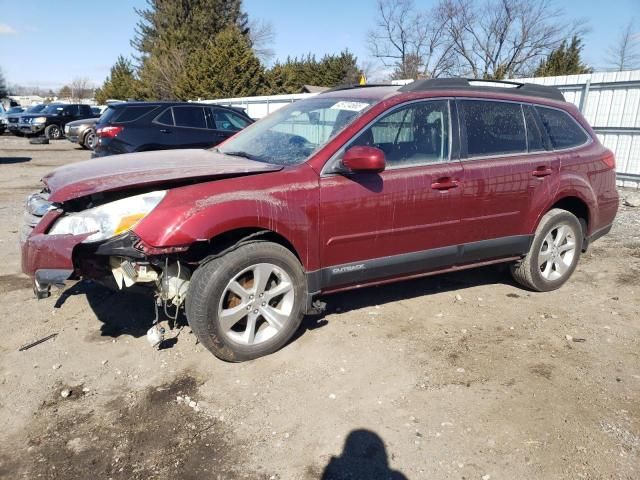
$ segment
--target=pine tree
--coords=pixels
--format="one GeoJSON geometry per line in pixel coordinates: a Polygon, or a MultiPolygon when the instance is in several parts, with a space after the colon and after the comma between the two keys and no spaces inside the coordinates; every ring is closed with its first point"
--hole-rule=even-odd
{"type": "Polygon", "coordinates": [[[562,42],[559,47],[552,51],[545,60],[540,63],[534,74],[536,76],[555,76],[590,73],[594,70],[582,62],[581,55],[583,47],[582,41],[579,37],[574,35],[568,45],[566,41],[562,42]]]}
{"type": "Polygon", "coordinates": [[[187,58],[212,41],[222,30],[231,25],[236,26],[244,36],[248,36],[248,19],[241,9],[241,0],[147,0],[147,8],[134,10],[140,17],[131,45],[138,51],[140,96],[149,99],[177,99],[176,84],[182,76],[187,58]]]}
{"type": "Polygon", "coordinates": [[[218,34],[215,39],[204,47],[194,51],[187,57],[182,74],[176,84],[175,92],[178,98],[185,100],[197,98],[222,98],[259,95],[263,93],[266,80],[263,67],[253,51],[250,42],[238,27],[230,26],[218,34]]]}
{"type": "Polygon", "coordinates": [[[137,83],[134,72],[133,66],[130,60],[120,55],[116,62],[111,68],[110,74],[105,81],[102,87],[97,90],[95,96],[97,102],[101,104],[105,103],[109,99],[116,99],[125,100],[131,98],[135,98],[138,92],[137,83]]]}

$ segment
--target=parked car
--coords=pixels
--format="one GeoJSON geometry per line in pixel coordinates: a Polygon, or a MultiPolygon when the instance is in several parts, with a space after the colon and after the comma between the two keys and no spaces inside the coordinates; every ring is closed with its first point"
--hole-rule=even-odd
{"type": "Polygon", "coordinates": [[[9,129],[9,117],[24,112],[25,110],[23,107],[17,106],[16,107],[12,107],[7,110],[0,113],[0,134],[2,134],[9,129]]]}
{"type": "Polygon", "coordinates": [[[94,150],[97,139],[95,131],[95,126],[98,121],[98,118],[88,118],[67,123],[64,130],[65,136],[70,142],[78,144],[84,148],[94,150]]]}
{"type": "Polygon", "coordinates": [[[19,125],[20,117],[24,115],[30,115],[38,113],[43,111],[47,106],[46,104],[37,104],[39,105],[34,105],[19,113],[15,113],[7,114],[6,118],[7,120],[7,128],[9,132],[13,134],[18,136],[22,136],[19,130],[19,125]]]}
{"type": "Polygon", "coordinates": [[[89,105],[79,104],[51,104],[39,113],[31,115],[21,115],[19,125],[19,131],[25,135],[30,136],[36,136],[44,134],[47,138],[55,140],[62,138],[65,125],[69,122],[76,120],[95,117],[89,105]]]}
{"type": "Polygon", "coordinates": [[[509,264],[515,280],[528,289],[541,292],[557,289],[571,277],[583,250],[610,230],[618,208],[614,154],[602,145],[579,111],[556,88],[525,84],[486,86],[460,79],[421,80],[402,87],[384,86],[337,89],[289,105],[255,123],[215,149],[148,152],[66,165],[43,177],[44,189],[29,198],[22,252],[22,270],[33,278],[37,297],[47,296],[51,285],[61,285],[69,278],[114,279],[119,288],[146,284],[167,308],[186,306],[186,319],[202,344],[220,358],[239,362],[274,352],[288,341],[299,327],[303,314],[321,306],[313,299],[333,292],[496,263],[509,264]]]}
{"type": "Polygon", "coordinates": [[[206,148],[214,146],[253,122],[246,114],[231,108],[204,104],[177,102],[128,102],[109,105],[96,126],[98,140],[93,156],[98,157],[117,154],[156,150],[183,148],[206,148]]]}

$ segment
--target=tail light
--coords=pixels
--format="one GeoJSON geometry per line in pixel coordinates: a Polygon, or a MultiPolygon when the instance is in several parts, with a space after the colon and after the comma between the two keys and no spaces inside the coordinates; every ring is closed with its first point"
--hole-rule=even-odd
{"type": "Polygon", "coordinates": [[[615,157],[613,152],[609,150],[608,149],[605,155],[602,160],[608,168],[614,170],[616,165],[615,161],[615,157]]]}
{"type": "Polygon", "coordinates": [[[95,134],[100,138],[113,138],[119,134],[124,128],[123,126],[105,126],[97,129],[95,134]]]}

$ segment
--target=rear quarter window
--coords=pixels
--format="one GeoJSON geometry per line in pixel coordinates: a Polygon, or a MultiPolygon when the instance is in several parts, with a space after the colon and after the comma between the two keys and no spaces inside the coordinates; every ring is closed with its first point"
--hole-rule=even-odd
{"type": "Polygon", "coordinates": [[[466,129],[467,143],[467,152],[469,157],[499,155],[518,153],[527,153],[527,147],[524,120],[521,105],[516,103],[475,100],[461,100],[460,104],[464,113],[464,121],[466,129]]]}
{"type": "Polygon", "coordinates": [[[553,148],[557,150],[575,147],[585,144],[589,138],[585,131],[580,127],[574,118],[565,111],[544,107],[536,107],[543,125],[551,141],[553,148]]]}

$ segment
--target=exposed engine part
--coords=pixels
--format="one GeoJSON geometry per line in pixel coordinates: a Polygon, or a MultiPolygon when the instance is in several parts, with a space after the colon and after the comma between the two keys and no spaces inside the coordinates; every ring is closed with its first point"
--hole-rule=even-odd
{"type": "Polygon", "coordinates": [[[121,290],[124,286],[129,287],[136,283],[143,283],[156,282],[158,279],[158,274],[147,262],[139,262],[122,257],[113,256],[109,258],[109,264],[116,283],[121,290]]]}
{"type": "Polygon", "coordinates": [[[159,282],[160,297],[164,302],[169,302],[178,308],[184,302],[189,286],[191,274],[190,270],[178,261],[174,263],[169,264],[167,260],[159,282]]]}

